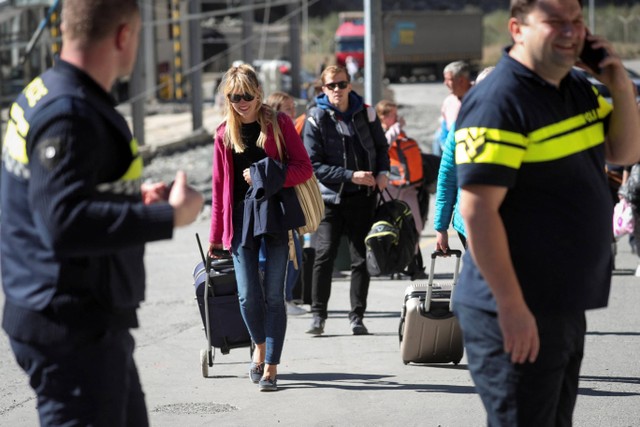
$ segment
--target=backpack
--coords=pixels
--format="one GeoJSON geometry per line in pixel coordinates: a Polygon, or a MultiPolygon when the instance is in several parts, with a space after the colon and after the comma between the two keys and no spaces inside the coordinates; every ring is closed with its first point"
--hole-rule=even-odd
{"type": "Polygon", "coordinates": [[[295,118],[294,122],[294,126],[296,130],[297,133],[302,137],[303,135],[304,125],[306,121],[307,116],[306,112],[295,118]]]}
{"type": "Polygon", "coordinates": [[[373,224],[365,239],[367,270],[371,276],[387,275],[403,271],[413,259],[418,238],[415,222],[410,207],[403,201],[395,199],[386,201],[380,196],[373,224]]]}
{"type": "Polygon", "coordinates": [[[402,131],[389,148],[390,168],[390,184],[396,187],[402,187],[422,183],[424,175],[422,153],[416,140],[408,137],[402,131]]]}

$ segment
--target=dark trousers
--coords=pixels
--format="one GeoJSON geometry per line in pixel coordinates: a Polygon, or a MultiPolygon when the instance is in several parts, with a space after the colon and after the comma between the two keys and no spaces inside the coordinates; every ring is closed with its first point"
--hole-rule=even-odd
{"type": "Polygon", "coordinates": [[[503,341],[496,314],[477,309],[461,304],[455,304],[454,311],[460,322],[471,375],[486,410],[488,426],[510,426],[560,427],[572,425],[572,416],[577,396],[580,366],[583,356],[586,321],[584,312],[561,314],[545,314],[536,317],[540,341],[540,352],[535,363],[513,364],[510,360],[510,355],[503,351],[503,341]]]}
{"type": "Polygon", "coordinates": [[[311,312],[315,315],[327,319],[328,302],[331,292],[331,286],[334,263],[342,235],[346,235],[349,242],[349,250],[351,262],[351,277],[350,296],[351,310],[348,317],[352,320],[357,317],[363,317],[366,310],[367,300],[370,278],[366,265],[366,249],[364,240],[372,225],[376,201],[375,194],[367,195],[364,191],[355,195],[342,197],[340,205],[326,204],[325,215],[316,232],[316,255],[313,269],[312,286],[312,301],[311,312]]]}
{"type": "Polygon", "coordinates": [[[117,427],[124,426],[148,427],[147,412],[143,393],[133,358],[134,340],[128,330],[108,332],[101,336],[78,343],[66,342],[48,346],[39,346],[27,344],[11,339],[10,342],[18,363],[29,376],[31,386],[37,394],[37,407],[41,426],[56,426],[65,425],[117,427]]]}

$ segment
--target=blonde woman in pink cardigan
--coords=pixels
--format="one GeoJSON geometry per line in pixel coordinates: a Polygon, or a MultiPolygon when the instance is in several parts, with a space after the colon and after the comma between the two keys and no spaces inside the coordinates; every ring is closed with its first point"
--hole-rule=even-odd
{"type": "Polygon", "coordinates": [[[280,141],[285,156],[286,172],[282,188],[292,187],[309,179],[312,174],[312,167],[306,151],[292,121],[286,114],[278,113],[263,102],[263,94],[255,71],[250,65],[242,65],[229,68],[219,89],[225,101],[225,120],[217,129],[214,144],[212,183],[212,213],[210,233],[210,255],[214,256],[217,250],[229,250],[234,262],[241,312],[251,336],[256,345],[249,373],[252,382],[257,383],[261,391],[277,391],[276,377],[284,340],[286,325],[286,314],[283,294],[288,254],[288,234],[286,229],[254,236],[252,230],[247,230],[244,217],[245,196],[252,185],[251,166],[269,159],[280,161],[276,138],[280,141]],[[267,256],[264,278],[260,280],[258,269],[258,255],[262,239],[266,244],[267,256]]]}

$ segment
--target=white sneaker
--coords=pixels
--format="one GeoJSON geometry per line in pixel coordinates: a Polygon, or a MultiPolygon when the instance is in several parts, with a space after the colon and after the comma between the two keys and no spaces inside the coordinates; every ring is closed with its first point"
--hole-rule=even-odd
{"type": "Polygon", "coordinates": [[[300,315],[307,314],[307,311],[302,307],[298,306],[291,301],[285,301],[287,313],[289,315],[296,316],[300,315]]]}

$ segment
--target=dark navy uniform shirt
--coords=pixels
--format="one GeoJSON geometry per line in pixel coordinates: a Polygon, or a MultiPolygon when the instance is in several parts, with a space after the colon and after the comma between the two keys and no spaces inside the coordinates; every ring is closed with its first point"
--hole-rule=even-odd
{"type": "Polygon", "coordinates": [[[2,324],[8,335],[25,342],[47,344],[99,334],[108,329],[136,327],[136,310],[145,292],[144,243],[172,237],[173,228],[173,209],[166,203],[143,205],[141,198],[142,159],[125,120],[114,108],[113,98],[84,72],[64,61],[58,61],[54,67],[32,81],[12,105],[3,148],[1,189],[2,221],[0,249],[2,266],[2,285],[6,296],[2,324]]]}
{"type": "MultiPolygon", "coordinates": [[[[456,142],[456,157],[459,185],[482,184],[509,188],[499,212],[506,228],[511,257],[528,306],[535,313],[581,310],[607,306],[611,271],[612,211],[605,169],[604,143],[611,107],[584,78],[572,72],[562,80],[559,87],[551,85],[505,53],[495,70],[465,96],[457,121],[456,142]]],[[[466,255],[454,301],[495,312],[495,302],[488,287],[470,255],[466,255]]]]}

